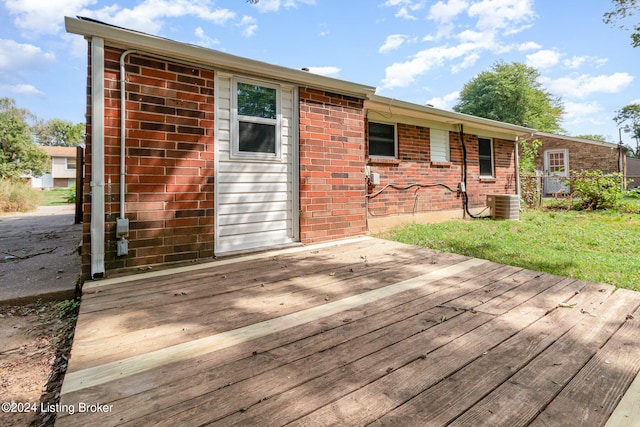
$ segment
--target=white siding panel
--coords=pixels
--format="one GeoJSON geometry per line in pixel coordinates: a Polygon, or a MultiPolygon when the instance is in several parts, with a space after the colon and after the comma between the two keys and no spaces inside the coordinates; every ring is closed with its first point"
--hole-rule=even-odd
{"type": "Polygon", "coordinates": [[[294,88],[280,87],[281,159],[262,159],[230,157],[234,114],[231,110],[233,81],[231,77],[219,74],[217,80],[216,101],[216,135],[215,220],[216,231],[215,248],[217,254],[242,250],[263,248],[288,243],[295,241],[294,222],[294,166],[293,157],[297,150],[292,144],[298,143],[295,137],[296,127],[294,88]]]}

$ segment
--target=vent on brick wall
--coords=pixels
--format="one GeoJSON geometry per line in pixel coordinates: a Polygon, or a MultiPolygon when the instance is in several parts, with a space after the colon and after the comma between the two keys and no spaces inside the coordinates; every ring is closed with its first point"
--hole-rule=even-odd
{"type": "Polygon", "coordinates": [[[519,220],[519,215],[520,199],[518,195],[502,194],[491,194],[487,196],[487,205],[490,209],[492,218],[496,219],[519,220]]]}

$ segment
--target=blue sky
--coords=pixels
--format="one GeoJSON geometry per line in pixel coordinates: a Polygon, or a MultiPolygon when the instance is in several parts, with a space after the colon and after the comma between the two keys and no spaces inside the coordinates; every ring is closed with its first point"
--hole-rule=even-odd
{"type": "Polygon", "coordinates": [[[640,100],[640,48],[631,48],[628,32],[602,23],[602,16],[610,7],[609,1],[489,0],[261,0],[255,6],[236,0],[0,0],[0,96],[14,98],[19,106],[27,108],[43,119],[59,118],[76,122],[84,122],[86,82],[86,43],[82,37],[64,33],[64,16],[87,16],[117,25],[258,60],[293,68],[307,67],[314,72],[377,87],[378,94],[420,104],[430,104],[450,110],[464,84],[499,60],[522,62],[539,69],[544,88],[564,101],[566,112],[562,125],[569,135],[600,134],[617,143],[619,130],[612,120],[616,110],[640,100]]]}

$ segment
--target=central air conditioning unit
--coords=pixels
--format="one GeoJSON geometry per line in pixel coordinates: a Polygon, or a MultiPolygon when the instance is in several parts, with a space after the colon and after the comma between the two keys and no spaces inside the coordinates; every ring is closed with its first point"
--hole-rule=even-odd
{"type": "Polygon", "coordinates": [[[518,195],[504,194],[491,194],[487,196],[487,205],[490,209],[492,219],[519,220],[520,198],[518,195]]]}

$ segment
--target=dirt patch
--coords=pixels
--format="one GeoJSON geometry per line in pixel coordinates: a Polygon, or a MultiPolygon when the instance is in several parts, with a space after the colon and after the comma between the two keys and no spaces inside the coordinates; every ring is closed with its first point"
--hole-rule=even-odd
{"type": "Polygon", "coordinates": [[[0,426],[54,426],[55,414],[40,411],[45,408],[59,401],[59,395],[67,365],[77,313],[77,304],[74,300],[59,303],[35,304],[24,306],[9,306],[0,308],[0,392],[2,408],[0,412],[0,426]]]}

